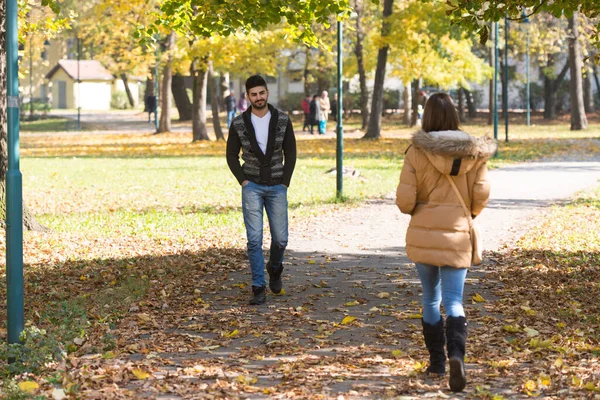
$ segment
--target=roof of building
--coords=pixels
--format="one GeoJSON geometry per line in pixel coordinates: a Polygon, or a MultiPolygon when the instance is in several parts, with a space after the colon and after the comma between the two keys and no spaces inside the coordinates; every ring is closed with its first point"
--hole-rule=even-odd
{"type": "Polygon", "coordinates": [[[64,59],[59,61],[46,76],[47,79],[51,79],[54,74],[60,69],[62,68],[72,79],[77,80],[79,75],[79,80],[83,81],[98,80],[113,80],[114,76],[99,62],[94,60],[78,60],[64,59]]]}

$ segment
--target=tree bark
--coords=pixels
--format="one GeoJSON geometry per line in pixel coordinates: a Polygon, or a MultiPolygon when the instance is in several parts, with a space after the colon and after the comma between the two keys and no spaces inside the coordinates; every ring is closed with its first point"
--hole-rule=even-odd
{"type": "Polygon", "coordinates": [[[126,74],[122,73],[120,76],[124,86],[128,99],[130,106],[133,107],[135,106],[135,101],[132,94],[128,84],[128,78],[126,74]]]}
{"type": "MultiPolygon", "coordinates": [[[[6,2],[2,1],[0,4],[0,225],[5,228],[6,212],[6,177],[8,170],[8,141],[7,100],[6,96],[7,90],[7,75],[6,52],[6,2]]],[[[23,226],[25,230],[38,231],[46,231],[49,229],[39,223],[23,202],[23,226]]]]}
{"type": "Polygon", "coordinates": [[[193,95],[192,118],[192,123],[193,141],[209,140],[206,123],[207,118],[206,111],[207,78],[208,74],[206,59],[200,60],[196,59],[192,62],[191,69],[191,74],[193,78],[193,95]]]}
{"type": "Polygon", "coordinates": [[[411,127],[417,125],[418,113],[418,106],[421,100],[420,87],[420,79],[415,79],[412,84],[413,94],[411,107],[412,105],[411,127]]]}
{"type": "Polygon", "coordinates": [[[178,110],[179,117],[179,121],[190,121],[192,118],[192,104],[187,93],[185,85],[185,78],[181,74],[177,73],[172,78],[171,90],[175,104],[178,110]]]}
{"type": "MultiPolygon", "coordinates": [[[[545,74],[544,79],[544,120],[552,120],[556,118],[556,106],[557,90],[560,84],[565,77],[566,73],[569,69],[569,62],[567,61],[562,69],[556,78],[553,79],[545,74]]],[[[548,63],[548,67],[553,67],[553,59],[551,58],[548,63]]]]}
{"type": "Polygon", "coordinates": [[[355,19],[356,33],[356,45],[354,50],[357,60],[359,78],[360,90],[359,106],[360,104],[362,124],[361,127],[362,130],[366,129],[369,119],[369,111],[368,106],[369,98],[366,73],[364,64],[363,43],[365,35],[362,24],[362,20],[364,16],[364,7],[363,0],[355,0],[355,11],[357,15],[355,19]]]}
{"type": "Polygon", "coordinates": [[[312,48],[308,46],[305,46],[305,59],[303,75],[304,85],[304,95],[312,97],[311,88],[310,75],[311,77],[310,70],[310,64],[312,48]]]}
{"type": "Polygon", "coordinates": [[[582,67],[582,62],[581,51],[579,41],[578,12],[574,12],[571,18],[569,18],[569,28],[570,32],[569,41],[569,53],[570,75],[571,79],[570,83],[571,113],[571,130],[582,130],[586,129],[588,124],[585,112],[583,98],[582,67]]]}
{"type": "Polygon", "coordinates": [[[458,110],[459,120],[462,124],[466,121],[465,110],[465,95],[464,90],[461,86],[458,90],[458,110]]]}
{"type": "Polygon", "coordinates": [[[404,104],[404,111],[403,122],[406,126],[411,124],[412,109],[412,102],[411,83],[407,82],[404,86],[404,92],[403,96],[404,104]]]}
{"type": "Polygon", "coordinates": [[[591,70],[586,72],[584,76],[582,77],[583,81],[584,101],[584,107],[586,113],[591,113],[595,112],[595,108],[593,94],[592,85],[591,70]]]}
{"type": "Polygon", "coordinates": [[[468,114],[468,118],[473,119],[477,118],[477,110],[474,101],[472,93],[468,90],[463,88],[465,94],[467,106],[468,114]]]}
{"type": "Polygon", "coordinates": [[[165,50],[167,54],[167,61],[163,69],[163,75],[160,100],[161,106],[160,121],[157,133],[171,132],[171,119],[172,111],[171,113],[172,95],[171,91],[172,81],[172,61],[173,57],[172,54],[175,43],[175,33],[171,32],[167,37],[165,43],[165,50]]]}
{"type": "Polygon", "coordinates": [[[215,80],[213,68],[213,63],[211,59],[208,63],[208,88],[210,92],[211,102],[211,107],[213,122],[213,126],[215,134],[217,140],[225,140],[222,129],[219,116],[219,102],[215,80]]]}
{"type": "MultiPolygon", "coordinates": [[[[370,116],[367,131],[363,138],[377,139],[380,137],[381,125],[381,117],[383,106],[384,83],[389,45],[386,43],[378,52],[377,62],[370,116]]],[[[384,0],[383,17],[381,35],[385,43],[390,32],[390,23],[388,19],[391,15],[393,10],[393,0],[384,0]]]]}

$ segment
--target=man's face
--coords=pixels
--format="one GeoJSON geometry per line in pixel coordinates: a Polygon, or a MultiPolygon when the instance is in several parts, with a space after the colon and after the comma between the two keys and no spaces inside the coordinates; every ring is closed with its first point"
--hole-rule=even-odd
{"type": "Polygon", "coordinates": [[[252,88],[247,92],[247,96],[253,108],[258,109],[264,109],[267,105],[269,93],[267,88],[263,86],[258,86],[253,88],[252,88]]]}

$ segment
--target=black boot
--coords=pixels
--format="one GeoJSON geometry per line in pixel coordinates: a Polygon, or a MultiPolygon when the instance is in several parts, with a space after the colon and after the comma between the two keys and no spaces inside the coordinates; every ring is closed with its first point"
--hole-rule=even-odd
{"type": "Polygon", "coordinates": [[[430,364],[426,371],[427,373],[439,375],[445,375],[445,366],[446,360],[445,347],[444,322],[441,317],[440,320],[434,325],[430,325],[422,320],[423,333],[426,346],[429,352],[430,358],[430,364]]]}
{"type": "Polygon", "coordinates": [[[271,291],[275,294],[279,294],[282,289],[282,281],[281,277],[283,270],[283,265],[274,268],[270,260],[266,266],[267,271],[269,275],[269,286],[271,291]]]}
{"type": "Polygon", "coordinates": [[[466,374],[464,366],[464,359],[466,346],[467,330],[467,322],[465,317],[448,317],[446,320],[446,328],[447,346],[450,369],[449,385],[452,392],[460,392],[466,387],[466,374]]]}
{"type": "Polygon", "coordinates": [[[266,301],[266,289],[263,285],[263,287],[252,286],[253,297],[250,299],[249,304],[252,305],[257,305],[264,304],[266,301]]]}

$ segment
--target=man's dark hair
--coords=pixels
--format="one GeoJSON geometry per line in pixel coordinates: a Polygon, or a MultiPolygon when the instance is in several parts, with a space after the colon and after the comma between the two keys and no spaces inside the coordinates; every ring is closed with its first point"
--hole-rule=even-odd
{"type": "Polygon", "coordinates": [[[423,114],[422,130],[426,132],[452,130],[458,130],[460,126],[459,118],[456,109],[450,97],[445,93],[435,93],[426,102],[423,114]]]}
{"type": "Polygon", "coordinates": [[[259,75],[254,75],[247,78],[245,85],[247,94],[248,93],[250,89],[255,88],[253,87],[263,86],[267,89],[267,84],[263,77],[259,75]]]}

